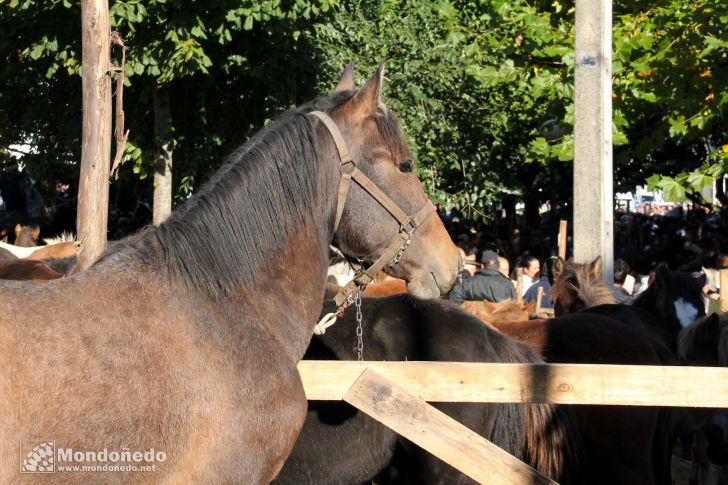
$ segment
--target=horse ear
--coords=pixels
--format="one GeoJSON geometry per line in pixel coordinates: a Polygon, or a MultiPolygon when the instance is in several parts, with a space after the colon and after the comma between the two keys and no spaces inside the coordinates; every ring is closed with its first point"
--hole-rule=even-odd
{"type": "Polygon", "coordinates": [[[385,70],[384,65],[384,61],[382,61],[374,75],[369,79],[355,96],[353,101],[359,109],[363,109],[366,114],[373,114],[378,108],[380,104],[380,99],[382,87],[384,79],[384,74],[385,70]]]}
{"type": "Polygon", "coordinates": [[[565,268],[565,264],[564,260],[560,257],[554,261],[553,270],[553,278],[554,280],[558,279],[561,274],[564,270],[565,268]]]}
{"type": "Polygon", "coordinates": [[[37,240],[38,239],[40,234],[40,230],[39,226],[34,226],[33,230],[32,231],[32,238],[33,240],[37,240]]]}
{"type": "Polygon", "coordinates": [[[597,256],[591,263],[590,266],[590,270],[591,274],[595,276],[596,278],[600,278],[601,277],[602,269],[603,264],[601,256],[597,256]]]}
{"type": "Polygon", "coordinates": [[[20,224],[16,224],[15,228],[15,232],[16,236],[18,236],[22,230],[22,226],[20,224]]]}
{"type": "Polygon", "coordinates": [[[340,79],[336,87],[333,92],[335,93],[343,91],[348,91],[356,89],[354,75],[354,61],[351,61],[347,66],[340,79]]]}

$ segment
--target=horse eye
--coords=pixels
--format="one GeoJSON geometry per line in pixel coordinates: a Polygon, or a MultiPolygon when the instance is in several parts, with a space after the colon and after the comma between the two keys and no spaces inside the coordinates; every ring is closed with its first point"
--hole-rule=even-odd
{"type": "Polygon", "coordinates": [[[409,160],[405,160],[401,162],[400,162],[398,166],[399,170],[404,173],[408,173],[412,172],[412,162],[409,160]]]}

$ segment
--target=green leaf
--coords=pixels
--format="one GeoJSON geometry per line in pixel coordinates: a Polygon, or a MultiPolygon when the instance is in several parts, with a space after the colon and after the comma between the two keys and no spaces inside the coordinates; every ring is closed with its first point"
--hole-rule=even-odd
{"type": "Polygon", "coordinates": [[[695,171],[689,173],[687,177],[687,183],[693,187],[696,191],[700,191],[707,187],[712,187],[714,182],[714,178],[705,173],[701,171],[695,171]]]}
{"type": "Polygon", "coordinates": [[[542,137],[537,137],[530,142],[530,147],[533,152],[541,158],[550,158],[550,147],[546,139],[542,137]]]}
{"type": "Polygon", "coordinates": [[[31,50],[29,56],[30,54],[31,59],[36,60],[41,57],[44,53],[45,49],[45,45],[43,44],[35,44],[31,50]]]}
{"type": "Polygon", "coordinates": [[[252,16],[248,16],[245,20],[244,27],[243,25],[244,30],[248,31],[252,30],[254,20],[252,16]]]}
{"type": "Polygon", "coordinates": [[[671,137],[676,137],[687,133],[687,127],[685,123],[685,117],[682,115],[677,115],[679,116],[672,117],[668,119],[669,127],[669,133],[671,137]]]}
{"type": "Polygon", "coordinates": [[[669,202],[682,202],[686,200],[686,192],[685,187],[681,184],[675,179],[671,177],[663,177],[660,185],[663,192],[665,200],[669,202]]]}

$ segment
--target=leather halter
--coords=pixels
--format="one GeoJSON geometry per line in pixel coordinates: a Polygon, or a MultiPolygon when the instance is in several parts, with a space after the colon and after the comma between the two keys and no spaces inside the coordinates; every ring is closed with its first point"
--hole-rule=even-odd
{"type": "Polygon", "coordinates": [[[394,267],[399,261],[404,251],[409,246],[413,232],[419,227],[436,208],[430,201],[412,217],[408,215],[368,177],[358,169],[348,150],[342,135],[336,124],[330,116],[320,111],[314,111],[309,114],[320,120],[329,131],[336,145],[340,159],[340,170],[341,176],[338,193],[334,232],[337,230],[345,204],[348,192],[352,179],[366,191],[398,221],[400,226],[399,233],[376,261],[369,268],[365,269],[359,264],[350,261],[356,272],[354,279],[342,288],[335,298],[338,309],[336,314],[340,315],[346,307],[353,303],[355,296],[367,285],[372,282],[380,271],[394,267]]]}

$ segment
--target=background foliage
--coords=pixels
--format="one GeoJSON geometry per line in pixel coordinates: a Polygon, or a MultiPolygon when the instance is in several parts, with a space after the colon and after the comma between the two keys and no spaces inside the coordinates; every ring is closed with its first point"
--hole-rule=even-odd
{"type": "MultiPolygon", "coordinates": [[[[130,138],[121,179],[112,185],[112,210],[124,215],[150,197],[151,183],[147,177],[154,159],[152,95],[160,86],[170,89],[175,147],[175,183],[179,200],[187,196],[218,166],[224,156],[277,113],[331,89],[349,59],[356,62],[361,82],[384,57],[388,60],[386,94],[390,106],[400,116],[430,193],[435,199],[490,216],[500,207],[511,213],[517,200],[523,200],[531,217],[543,201],[567,205],[571,190],[570,167],[573,151],[573,3],[560,0],[448,0],[433,3],[414,0],[331,0],[199,1],[131,0],[111,3],[112,28],[120,33],[128,46],[125,101],[130,138]]],[[[618,0],[614,5],[614,92],[615,188],[628,190],[647,181],[674,199],[688,197],[726,171],[728,144],[726,115],[728,68],[728,0],[669,0],[657,2],[618,0]]],[[[59,179],[75,184],[80,156],[80,7],[70,0],[0,0],[0,161],[5,170],[13,163],[11,145],[30,144],[34,152],[22,158],[27,170],[43,191],[50,192],[59,179]]]]}

